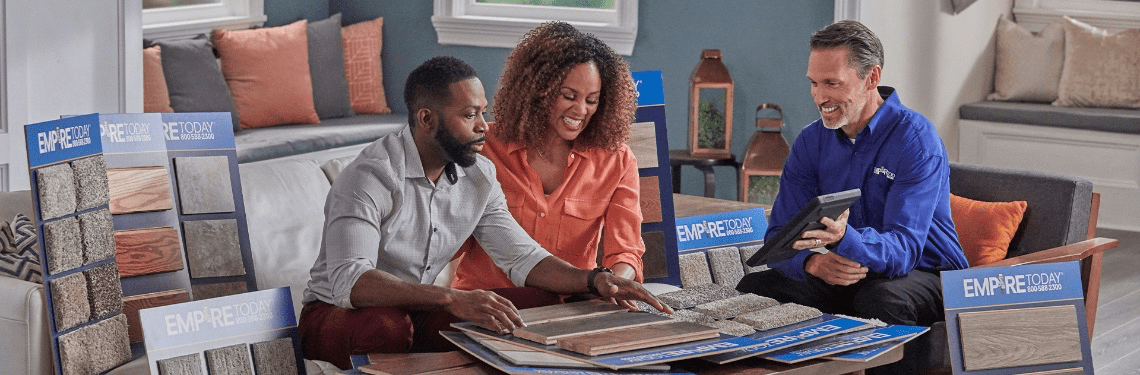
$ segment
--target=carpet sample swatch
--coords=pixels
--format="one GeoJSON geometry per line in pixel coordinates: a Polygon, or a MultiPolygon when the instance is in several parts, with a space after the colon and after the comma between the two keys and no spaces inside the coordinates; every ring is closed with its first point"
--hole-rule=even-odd
{"type": "Polygon", "coordinates": [[[106,164],[101,154],[89,157],[80,159],[71,162],[71,166],[74,172],[74,176],[77,192],[77,206],[76,210],[80,211],[97,207],[107,204],[109,201],[108,182],[105,170],[106,164]]]}
{"type": "Polygon", "coordinates": [[[250,356],[247,344],[242,343],[230,346],[208,350],[204,351],[209,374],[246,375],[253,375],[250,356]]]}
{"type": "Polygon", "coordinates": [[[90,264],[105,260],[115,256],[115,243],[112,216],[107,209],[100,210],[81,214],[78,217],[83,239],[85,264],[90,264]]]}
{"type": "Polygon", "coordinates": [[[231,182],[229,160],[227,156],[208,156],[204,157],[175,157],[174,161],[178,187],[180,207],[183,214],[222,213],[234,212],[235,206],[231,182]]]}
{"type": "Polygon", "coordinates": [[[691,310],[683,309],[674,310],[673,318],[679,321],[695,323],[710,326],[716,321],[714,318],[705,314],[691,310]]]}
{"type": "Polygon", "coordinates": [[[708,260],[713,280],[717,284],[735,288],[744,275],[743,264],[740,260],[739,251],[736,247],[722,247],[713,249],[707,251],[708,260]]]}
{"type": "Polygon", "coordinates": [[[131,360],[131,353],[126,333],[126,320],[121,314],[112,318],[81,328],[63,335],[59,336],[59,353],[64,375],[79,374],[94,374],[103,373],[121,365],[131,360]]]}
{"type": "Polygon", "coordinates": [[[199,352],[160,360],[159,359],[156,363],[160,375],[203,375],[201,363],[201,356],[199,352]]]}
{"type": "Polygon", "coordinates": [[[77,204],[74,172],[69,164],[63,163],[36,170],[41,216],[44,221],[76,212],[77,204]]]}
{"type": "Polygon", "coordinates": [[[788,325],[808,320],[823,315],[818,309],[792,303],[787,303],[764,309],[751,312],[735,317],[735,321],[747,324],[759,331],[763,331],[788,325]]]}
{"type": "Polygon", "coordinates": [[[95,373],[94,368],[94,364],[90,356],[88,348],[92,344],[89,339],[87,330],[81,329],[58,336],[59,354],[62,370],[62,375],[85,375],[95,373]]]}
{"type": "Polygon", "coordinates": [[[776,306],[780,303],[774,299],[749,293],[725,299],[710,302],[698,305],[694,309],[694,311],[700,312],[719,320],[728,319],[749,312],[776,306]]]}
{"type": "Polygon", "coordinates": [[[109,263],[83,272],[88,288],[88,298],[90,303],[92,319],[99,319],[123,312],[123,293],[116,264],[109,263]]]}
{"type": "Polygon", "coordinates": [[[294,374],[298,373],[292,338],[286,337],[279,339],[268,341],[254,343],[250,345],[254,367],[257,374],[294,374]]]}
{"type": "Polygon", "coordinates": [[[754,267],[746,265],[747,260],[751,258],[763,245],[753,245],[751,246],[744,246],[739,249],[740,253],[740,259],[744,269],[745,274],[766,270],[769,268],[765,265],[761,265],[754,267]]]}
{"type": "Polygon", "coordinates": [[[48,270],[52,275],[79,267],[84,264],[84,246],[79,221],[74,217],[68,217],[43,224],[45,251],[47,259],[48,270]]]}
{"type": "Polygon", "coordinates": [[[680,272],[681,286],[685,288],[708,284],[712,284],[713,282],[708,263],[705,253],[698,251],[679,255],[678,260],[680,272]]]}
{"type": "Polygon", "coordinates": [[[749,335],[755,332],[755,329],[751,326],[731,320],[718,320],[709,326],[719,329],[721,333],[738,336],[744,336],[749,335]]]}
{"type": "Polygon", "coordinates": [[[734,289],[717,284],[705,284],[693,287],[686,287],[680,290],[664,293],[657,296],[659,300],[668,305],[674,309],[682,309],[691,308],[698,305],[739,295],[740,293],[734,289]]]}
{"type": "Polygon", "coordinates": [[[82,273],[76,273],[51,280],[50,285],[54,316],[57,332],[62,332],[77,326],[88,321],[91,315],[90,304],[88,298],[87,282],[82,273]]]}
{"type": "Polygon", "coordinates": [[[190,274],[194,278],[245,275],[245,270],[241,250],[237,222],[233,219],[187,221],[183,222],[183,233],[185,241],[190,274]]]}

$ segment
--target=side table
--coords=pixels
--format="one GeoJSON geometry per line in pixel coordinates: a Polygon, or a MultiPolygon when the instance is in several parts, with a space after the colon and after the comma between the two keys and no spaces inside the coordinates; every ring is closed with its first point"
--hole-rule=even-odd
{"type": "Polygon", "coordinates": [[[672,184],[674,193],[680,193],[680,178],[681,166],[688,165],[693,166],[703,173],[705,185],[704,192],[705,197],[715,198],[715,174],[713,168],[715,166],[732,166],[735,170],[737,190],[740,184],[740,172],[741,164],[733,157],[720,159],[712,158],[704,158],[694,157],[690,155],[689,150],[670,150],[670,160],[672,171],[672,184]]]}

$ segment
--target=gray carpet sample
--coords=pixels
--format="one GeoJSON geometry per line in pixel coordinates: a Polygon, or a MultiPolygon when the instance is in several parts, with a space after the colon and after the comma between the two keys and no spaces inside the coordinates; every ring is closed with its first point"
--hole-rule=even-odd
{"type": "Polygon", "coordinates": [[[132,356],[129,342],[127,320],[125,315],[120,314],[81,329],[90,331],[88,335],[89,355],[97,373],[102,373],[130,361],[132,356]]]}
{"type": "Polygon", "coordinates": [[[739,295],[735,289],[716,284],[705,284],[693,287],[686,287],[680,290],[661,294],[656,297],[660,300],[674,309],[681,309],[690,308],[702,304],[739,295]]]}
{"type": "Polygon", "coordinates": [[[228,283],[202,284],[192,285],[192,294],[195,301],[244,293],[248,291],[246,282],[230,282],[228,283]]]}
{"type": "Polygon", "coordinates": [[[740,260],[739,251],[736,247],[723,247],[721,248],[711,249],[707,251],[708,260],[713,280],[717,284],[735,288],[744,275],[743,264],[740,260]]]}
{"type": "Polygon", "coordinates": [[[743,266],[745,274],[766,270],[769,268],[765,265],[761,265],[754,267],[748,266],[746,262],[763,246],[761,245],[754,245],[750,246],[745,246],[740,248],[740,254],[741,262],[743,266]]]}
{"type": "Polygon", "coordinates": [[[713,283],[709,269],[705,254],[700,251],[679,255],[678,258],[680,272],[681,286],[685,288],[713,283]]]}
{"type": "Polygon", "coordinates": [[[673,316],[675,320],[694,323],[708,326],[712,326],[715,321],[715,319],[705,314],[685,309],[676,309],[673,316]]]}
{"type": "Polygon", "coordinates": [[[76,160],[71,162],[71,166],[74,172],[77,195],[77,210],[79,211],[97,207],[109,203],[108,181],[105,169],[106,165],[102,155],[96,155],[89,157],[76,160]]]}
{"type": "Polygon", "coordinates": [[[68,217],[43,224],[48,271],[52,274],[56,274],[79,267],[84,264],[84,245],[79,220],[74,217],[68,217]]]}
{"type": "Polygon", "coordinates": [[[278,339],[250,344],[255,372],[258,374],[294,374],[298,373],[292,339],[288,337],[278,339]]]}
{"type": "Polygon", "coordinates": [[[776,306],[779,302],[771,298],[761,296],[749,293],[725,299],[710,302],[698,305],[694,309],[694,311],[700,312],[719,320],[731,318],[741,314],[776,306]]]}
{"type": "Polygon", "coordinates": [[[749,335],[755,332],[755,329],[749,325],[730,320],[718,320],[709,326],[719,329],[721,333],[738,336],[744,336],[749,335]]]}
{"type": "Polygon", "coordinates": [[[202,375],[201,356],[199,352],[160,360],[159,359],[156,363],[160,375],[202,375]]]}
{"type": "Polygon", "coordinates": [[[235,211],[228,156],[206,156],[204,157],[177,157],[174,160],[180,205],[182,214],[221,213],[226,213],[235,211]]]}
{"type": "Polygon", "coordinates": [[[243,343],[226,347],[206,350],[205,354],[208,371],[211,374],[242,375],[253,375],[250,356],[247,344],[243,343]]]}
{"type": "Polygon", "coordinates": [[[74,172],[69,164],[63,163],[36,170],[37,178],[37,186],[39,194],[41,217],[46,220],[55,218],[76,212],[77,203],[74,172]]]}
{"type": "Polygon", "coordinates": [[[104,209],[79,215],[78,217],[83,239],[85,264],[90,264],[105,260],[115,256],[115,250],[114,231],[112,217],[108,209],[104,209]]]}
{"type": "Polygon", "coordinates": [[[811,319],[823,315],[818,309],[791,303],[787,303],[756,311],[743,314],[734,318],[735,321],[747,324],[760,331],[781,327],[811,319]]]}
{"type": "Polygon", "coordinates": [[[51,296],[57,333],[65,331],[88,321],[91,314],[88,293],[87,283],[82,273],[77,273],[57,278],[50,281],[51,296]]]}
{"type": "Polygon", "coordinates": [[[123,312],[123,293],[120,281],[118,269],[116,263],[109,263],[83,272],[88,286],[88,298],[90,303],[92,319],[99,319],[123,312]]]}
{"type": "Polygon", "coordinates": [[[233,219],[187,221],[183,222],[183,235],[185,239],[188,262],[191,278],[244,275],[245,271],[240,246],[237,221],[233,219]]]}

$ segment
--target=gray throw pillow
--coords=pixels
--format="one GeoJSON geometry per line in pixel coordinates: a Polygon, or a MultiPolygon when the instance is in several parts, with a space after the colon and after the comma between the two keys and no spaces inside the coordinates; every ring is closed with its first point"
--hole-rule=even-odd
{"type": "Polygon", "coordinates": [[[308,57],[311,76],[314,102],[318,116],[322,119],[354,116],[350,99],[348,85],[345,73],[345,64],[341,33],[341,14],[337,13],[324,20],[309,23],[307,28],[308,46],[308,57]]]}
{"type": "Polygon", "coordinates": [[[240,130],[240,122],[231,92],[222,74],[208,37],[203,35],[193,39],[168,41],[159,41],[162,51],[162,66],[169,93],[171,106],[175,112],[227,112],[231,113],[235,133],[240,130]]]}

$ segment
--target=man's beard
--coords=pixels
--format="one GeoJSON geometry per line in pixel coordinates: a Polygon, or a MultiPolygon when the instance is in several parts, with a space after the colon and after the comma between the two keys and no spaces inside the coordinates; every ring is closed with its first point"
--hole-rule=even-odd
{"type": "Polygon", "coordinates": [[[464,143],[454,136],[441,125],[437,130],[435,137],[448,159],[461,167],[469,167],[475,164],[476,160],[475,153],[471,149],[472,145],[485,141],[485,136],[481,136],[471,141],[464,143]]]}

